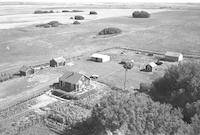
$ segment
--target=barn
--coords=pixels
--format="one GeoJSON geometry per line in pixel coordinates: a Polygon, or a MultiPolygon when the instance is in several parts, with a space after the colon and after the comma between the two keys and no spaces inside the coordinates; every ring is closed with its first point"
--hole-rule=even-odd
{"type": "Polygon", "coordinates": [[[165,53],[165,60],[173,62],[179,62],[183,60],[183,54],[176,52],[171,52],[169,51],[165,53]]]}
{"type": "Polygon", "coordinates": [[[25,66],[25,65],[21,67],[19,71],[20,75],[22,76],[26,76],[30,75],[34,73],[34,69],[32,67],[28,66],[25,66]]]}
{"type": "Polygon", "coordinates": [[[74,72],[68,71],[64,74],[64,75],[59,78],[59,85],[60,89],[61,89],[67,92],[76,91],[82,90],[86,88],[86,87],[90,85],[90,78],[82,74],[74,72]]]}
{"type": "Polygon", "coordinates": [[[158,65],[153,62],[152,62],[148,64],[147,63],[145,70],[148,72],[152,72],[153,70],[153,69],[158,65]]]}
{"type": "Polygon", "coordinates": [[[55,58],[52,58],[54,59],[50,60],[50,67],[56,67],[61,66],[65,66],[66,61],[64,57],[59,57],[55,58]]]}
{"type": "Polygon", "coordinates": [[[106,62],[110,61],[110,56],[96,53],[91,55],[91,60],[97,62],[106,62]]]}

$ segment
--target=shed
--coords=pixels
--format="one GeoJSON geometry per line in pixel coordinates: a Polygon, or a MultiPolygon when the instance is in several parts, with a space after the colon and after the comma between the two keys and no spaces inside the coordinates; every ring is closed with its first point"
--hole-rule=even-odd
{"type": "Polygon", "coordinates": [[[106,62],[110,61],[110,56],[96,53],[91,56],[91,60],[97,62],[106,62]]]}
{"type": "Polygon", "coordinates": [[[165,54],[165,60],[175,62],[179,62],[183,60],[183,54],[177,52],[173,52],[167,51],[165,54]]]}
{"type": "Polygon", "coordinates": [[[19,71],[21,76],[26,76],[30,75],[34,73],[34,69],[30,66],[25,66],[25,65],[21,67],[19,71]]]}
{"type": "Polygon", "coordinates": [[[151,63],[147,64],[145,70],[148,72],[152,72],[153,70],[153,69],[158,65],[153,62],[149,62],[151,63]]]}
{"type": "Polygon", "coordinates": [[[64,57],[59,57],[55,58],[52,58],[54,59],[50,60],[50,67],[56,67],[61,66],[65,66],[66,61],[64,57]]]}
{"type": "Polygon", "coordinates": [[[68,71],[65,74],[59,78],[59,85],[60,89],[66,91],[66,92],[77,91],[85,89],[86,87],[90,85],[90,78],[82,74],[74,72],[68,71]]]}

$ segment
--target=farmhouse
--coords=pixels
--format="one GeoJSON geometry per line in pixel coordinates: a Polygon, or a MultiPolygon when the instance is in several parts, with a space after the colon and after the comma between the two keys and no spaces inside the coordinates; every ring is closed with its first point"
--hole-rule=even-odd
{"type": "Polygon", "coordinates": [[[76,91],[82,90],[86,88],[86,87],[90,85],[90,78],[82,74],[74,72],[67,71],[63,76],[59,78],[59,85],[60,89],[61,89],[67,92],[76,91]]]}
{"type": "Polygon", "coordinates": [[[169,51],[165,53],[165,60],[174,62],[178,62],[183,60],[183,54],[176,52],[169,52],[169,51]]]}
{"type": "Polygon", "coordinates": [[[57,57],[59,58],[54,58],[51,60],[50,61],[50,67],[54,67],[63,66],[65,65],[66,61],[64,57],[57,57]]]}
{"type": "Polygon", "coordinates": [[[91,60],[97,62],[106,62],[110,61],[110,56],[96,53],[91,56],[91,60]]]}
{"type": "Polygon", "coordinates": [[[147,63],[145,70],[148,72],[152,72],[153,70],[157,65],[153,62],[152,62],[148,64],[147,63]]]}
{"type": "Polygon", "coordinates": [[[28,66],[25,66],[25,65],[21,67],[19,71],[21,76],[26,76],[30,75],[34,73],[34,69],[32,67],[28,66]]]}

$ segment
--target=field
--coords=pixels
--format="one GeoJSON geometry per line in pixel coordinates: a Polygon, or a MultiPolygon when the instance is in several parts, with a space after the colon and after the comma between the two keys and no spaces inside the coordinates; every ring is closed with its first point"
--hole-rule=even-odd
{"type": "Polygon", "coordinates": [[[114,46],[125,46],[137,49],[147,49],[162,52],[168,50],[178,51],[187,54],[199,55],[200,50],[198,45],[199,45],[200,40],[198,36],[200,34],[199,27],[199,10],[173,10],[171,11],[161,12],[152,14],[151,19],[136,19],[130,18],[131,14],[127,14],[127,16],[103,19],[83,23],[83,24],[74,26],[69,24],[61,26],[57,28],[52,28],[48,29],[31,27],[22,28],[5,30],[0,30],[0,45],[1,43],[0,52],[1,56],[0,61],[1,65],[0,68],[2,72],[13,68],[19,67],[24,64],[29,64],[33,63],[46,62],[53,57],[62,55],[69,57],[97,50],[114,46]],[[97,33],[104,28],[109,26],[121,28],[123,32],[121,35],[105,38],[97,36],[97,33]]]}
{"type": "MultiPolygon", "coordinates": [[[[163,53],[167,51],[175,51],[180,52],[186,55],[200,56],[200,42],[199,5],[177,5],[166,5],[163,7],[158,7],[152,9],[153,5],[145,7],[146,10],[152,12],[151,17],[147,19],[132,19],[131,12],[135,10],[127,6],[123,7],[129,10],[128,14],[120,13],[123,10],[117,6],[112,6],[112,11],[118,12],[121,16],[110,16],[111,10],[106,14],[110,5],[104,5],[105,10],[98,19],[85,18],[91,20],[83,22],[79,25],[66,24],[53,28],[37,28],[33,26],[3,30],[0,30],[0,72],[6,72],[15,71],[23,65],[32,65],[46,63],[54,57],[63,56],[67,59],[66,67],[48,68],[37,71],[34,75],[27,77],[22,77],[16,78],[0,83],[0,134],[6,127],[13,131],[20,130],[21,135],[36,134],[45,134],[56,135],[52,132],[44,125],[43,119],[47,112],[41,110],[46,107],[54,111],[58,108],[57,110],[61,110],[73,108],[79,108],[71,115],[65,117],[76,118],[79,109],[90,112],[92,107],[105,95],[110,91],[112,87],[124,88],[124,79],[125,71],[122,64],[118,64],[123,60],[134,60],[134,65],[132,69],[127,71],[127,78],[126,89],[131,90],[138,89],[141,83],[150,83],[154,80],[162,76],[168,67],[177,63],[168,62],[164,61],[162,66],[157,66],[153,72],[148,72],[140,71],[150,62],[156,62],[160,55],[155,54],[151,56],[144,52],[134,51],[130,49],[148,50],[154,52],[163,53]],[[48,93],[51,89],[50,85],[58,82],[58,78],[67,70],[78,72],[90,76],[94,74],[99,75],[99,78],[94,82],[96,86],[95,93],[85,98],[75,101],[60,99],[48,93]],[[89,58],[91,54],[97,52],[111,56],[111,61],[104,63],[93,62],[89,58]],[[98,32],[107,27],[117,27],[122,30],[121,34],[109,36],[99,36],[98,32]],[[131,49],[114,48],[112,47],[125,47],[131,49]],[[100,18],[104,14],[109,18],[100,18]]],[[[101,11],[102,7],[93,5],[93,10],[101,11]]],[[[66,8],[59,5],[59,7],[52,7],[56,9],[66,8]]],[[[192,59],[184,59],[184,61],[192,61],[192,59]]],[[[84,10],[83,6],[79,9],[84,10]]],[[[45,10],[50,7],[44,7],[45,10]]]]}

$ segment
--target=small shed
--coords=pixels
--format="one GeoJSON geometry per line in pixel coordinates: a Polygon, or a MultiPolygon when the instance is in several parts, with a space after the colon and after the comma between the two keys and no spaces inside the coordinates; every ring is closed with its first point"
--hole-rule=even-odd
{"type": "Polygon", "coordinates": [[[106,62],[110,61],[110,56],[96,53],[91,56],[91,60],[97,62],[106,62]]]}
{"type": "Polygon", "coordinates": [[[90,85],[90,78],[82,74],[74,72],[68,71],[65,74],[59,78],[59,85],[60,89],[66,91],[66,92],[77,91],[85,89],[86,87],[90,85]]]}
{"type": "Polygon", "coordinates": [[[34,69],[30,66],[25,66],[25,65],[21,67],[19,71],[21,76],[26,76],[30,75],[34,73],[34,69]]]}
{"type": "Polygon", "coordinates": [[[165,60],[173,62],[179,62],[183,60],[183,54],[177,52],[173,52],[167,51],[165,54],[165,60]]]}
{"type": "Polygon", "coordinates": [[[59,57],[55,58],[52,58],[54,59],[50,60],[50,67],[56,67],[61,66],[65,66],[66,61],[64,57],[59,57]]]}
{"type": "Polygon", "coordinates": [[[151,63],[147,64],[145,70],[148,72],[152,72],[153,70],[153,69],[158,65],[153,62],[149,62],[151,63]]]}

